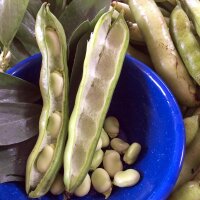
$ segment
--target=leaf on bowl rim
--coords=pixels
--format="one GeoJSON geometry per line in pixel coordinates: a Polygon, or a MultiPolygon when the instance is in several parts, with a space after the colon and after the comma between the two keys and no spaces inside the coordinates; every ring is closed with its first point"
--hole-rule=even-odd
{"type": "Polygon", "coordinates": [[[24,181],[25,174],[26,164],[27,159],[32,149],[35,144],[37,137],[33,137],[23,142],[11,145],[5,146],[0,146],[0,183],[8,182],[13,181],[24,181]]]}
{"type": "Polygon", "coordinates": [[[0,146],[2,146],[14,144],[22,142],[27,140],[37,135],[39,131],[39,119],[41,112],[41,106],[36,104],[26,103],[0,103],[0,146]]]}
{"type": "Polygon", "coordinates": [[[35,35],[35,20],[33,16],[31,15],[29,11],[26,11],[22,22],[16,35],[16,37],[21,43],[29,54],[31,55],[35,54],[39,52],[38,46],[36,42],[35,35]]]}
{"type": "Polygon", "coordinates": [[[42,4],[42,1],[40,0],[29,0],[29,5],[28,3],[27,11],[32,15],[35,20],[37,15],[37,14],[42,4]]]}
{"type": "Polygon", "coordinates": [[[35,102],[41,98],[40,92],[38,88],[34,85],[26,81],[14,76],[4,73],[0,73],[0,102],[22,102],[31,103],[35,102]]]}
{"type": "Polygon", "coordinates": [[[1,0],[0,13],[0,40],[3,45],[8,48],[10,45],[21,23],[28,5],[29,0],[14,0],[16,1],[10,0],[1,0]]]}
{"type": "Polygon", "coordinates": [[[83,68],[83,64],[85,57],[87,42],[89,40],[91,32],[89,31],[83,35],[79,41],[77,45],[77,47],[76,51],[73,65],[72,70],[72,71],[70,79],[69,102],[69,108],[71,114],[74,105],[75,99],[78,89],[82,76],[83,68]]]}
{"type": "Polygon", "coordinates": [[[10,48],[11,56],[11,60],[9,64],[9,67],[15,66],[14,65],[30,56],[31,56],[26,50],[25,48],[17,38],[15,37],[12,42],[10,48]]]}
{"type": "Polygon", "coordinates": [[[59,19],[65,30],[67,41],[69,41],[69,39],[74,31],[75,30],[77,29],[80,24],[87,20],[92,21],[98,13],[99,11],[105,7],[109,8],[111,1],[109,0],[84,0],[84,2],[83,4],[83,0],[73,0],[67,5],[65,9],[59,18],[59,19]]]}

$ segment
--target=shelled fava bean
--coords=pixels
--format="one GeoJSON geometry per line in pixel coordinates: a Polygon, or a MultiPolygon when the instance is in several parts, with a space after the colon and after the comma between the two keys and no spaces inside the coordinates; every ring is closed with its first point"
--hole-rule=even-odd
{"type": "Polygon", "coordinates": [[[123,172],[123,162],[129,165],[133,164],[137,159],[141,150],[141,145],[137,143],[132,143],[131,145],[121,139],[117,137],[119,133],[119,129],[120,125],[118,119],[115,117],[111,116],[107,118],[106,117],[99,141],[97,145],[96,151],[94,154],[92,162],[90,167],[90,171],[92,171],[91,178],[91,182],[88,173],[86,177],[80,186],[75,190],[74,194],[77,196],[82,196],[87,195],[89,191],[92,183],[93,188],[99,193],[103,194],[106,200],[109,197],[112,191],[113,185],[119,187],[129,187],[133,186],[139,182],[140,176],[139,172],[134,169],[125,169],[123,172]],[[105,149],[106,147],[105,153],[101,148],[105,149]]]}
{"type": "Polygon", "coordinates": [[[77,196],[81,197],[87,195],[90,190],[91,184],[91,180],[89,174],[87,174],[83,181],[75,191],[74,194],[77,196]]]}
{"type": "Polygon", "coordinates": [[[103,160],[103,165],[104,169],[108,172],[109,176],[113,178],[116,173],[123,170],[123,166],[122,162],[120,158],[120,154],[117,152],[113,150],[107,150],[105,153],[103,160]]]}
{"type": "Polygon", "coordinates": [[[58,173],[50,189],[50,192],[55,195],[59,195],[59,194],[63,193],[65,188],[63,180],[63,175],[62,175],[59,173],[58,173]]]}

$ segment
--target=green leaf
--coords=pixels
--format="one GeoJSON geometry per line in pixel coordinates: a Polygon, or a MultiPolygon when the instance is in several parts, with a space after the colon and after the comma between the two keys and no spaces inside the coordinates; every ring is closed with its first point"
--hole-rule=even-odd
{"type": "Polygon", "coordinates": [[[50,3],[50,9],[56,17],[59,17],[63,11],[66,5],[67,1],[68,0],[46,0],[46,2],[50,3]]]}
{"type": "Polygon", "coordinates": [[[2,146],[14,144],[22,142],[38,134],[38,129],[39,119],[41,112],[41,106],[36,104],[26,103],[0,103],[0,146],[2,146]]]}
{"type": "Polygon", "coordinates": [[[74,48],[76,49],[76,46],[81,37],[89,30],[91,29],[91,26],[89,21],[88,20],[83,22],[74,30],[74,31],[69,39],[68,45],[70,48],[70,50],[69,51],[74,48]]]}
{"type": "Polygon", "coordinates": [[[89,30],[89,31],[91,30],[91,26],[89,21],[84,21],[84,22],[80,24],[77,28],[72,34],[70,40],[69,38],[68,47],[69,51],[68,52],[68,61],[69,73],[71,73],[73,64],[74,62],[74,58],[77,46],[77,44],[81,37],[89,30]]]}
{"type": "Polygon", "coordinates": [[[13,181],[23,181],[24,179],[26,166],[26,162],[28,157],[34,146],[36,142],[37,137],[32,137],[32,138],[28,140],[17,144],[6,146],[0,146],[0,183],[8,182],[13,181]]]}
{"type": "Polygon", "coordinates": [[[110,5],[111,1],[112,0],[73,0],[65,9],[59,19],[63,26],[64,27],[67,39],[68,42],[72,34],[79,26],[81,24],[85,21],[90,20],[88,21],[92,21],[95,17],[99,11],[105,7],[108,9],[110,5]]]}
{"type": "Polygon", "coordinates": [[[99,9],[99,11],[96,15],[91,21],[91,25],[94,30],[94,28],[98,20],[104,13],[108,11],[108,6],[103,7],[100,11],[99,9]]]}
{"type": "Polygon", "coordinates": [[[21,23],[28,5],[29,0],[0,0],[0,40],[2,44],[8,48],[14,37],[21,23]]]}
{"type": "Polygon", "coordinates": [[[27,11],[26,12],[22,22],[16,35],[16,37],[21,43],[24,47],[28,53],[32,55],[39,52],[38,46],[35,37],[35,20],[33,16],[27,11]]]}
{"type": "Polygon", "coordinates": [[[81,37],[87,32],[91,32],[93,29],[96,23],[102,14],[106,12],[107,11],[107,7],[102,8],[97,14],[91,21],[91,22],[87,20],[82,22],[73,32],[70,38],[69,37],[68,46],[69,49],[68,54],[68,59],[69,73],[71,73],[75,55],[77,44],[81,37]]]}
{"type": "Polygon", "coordinates": [[[13,42],[11,43],[10,50],[12,55],[11,57],[10,66],[14,66],[16,64],[20,61],[21,61],[30,56],[30,55],[26,50],[25,48],[17,38],[14,38],[13,42]]]}
{"type": "Polygon", "coordinates": [[[83,64],[85,57],[87,42],[89,40],[91,31],[87,31],[89,32],[85,33],[79,41],[78,43],[76,52],[73,66],[71,75],[70,82],[69,101],[70,113],[72,112],[74,105],[75,99],[79,86],[82,76],[83,68],[83,64]]]}
{"type": "Polygon", "coordinates": [[[9,75],[4,73],[0,73],[0,103],[6,103],[4,102],[10,103],[19,102],[23,102],[30,103],[35,102],[41,98],[39,88],[33,85],[28,82],[14,76],[9,75]]]}
{"type": "Polygon", "coordinates": [[[29,3],[27,8],[28,12],[32,15],[35,20],[37,15],[37,14],[42,4],[42,1],[40,0],[29,0],[29,3]]]}

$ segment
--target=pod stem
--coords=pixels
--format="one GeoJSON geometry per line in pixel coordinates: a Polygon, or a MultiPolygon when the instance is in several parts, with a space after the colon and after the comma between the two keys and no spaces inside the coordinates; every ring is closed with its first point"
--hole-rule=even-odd
{"type": "Polygon", "coordinates": [[[74,195],[66,191],[64,193],[64,197],[63,200],[70,200],[72,195],[74,195]]]}
{"type": "Polygon", "coordinates": [[[9,48],[4,46],[3,49],[2,53],[0,55],[0,72],[4,72],[8,69],[9,65],[10,57],[9,52],[9,48]]]}

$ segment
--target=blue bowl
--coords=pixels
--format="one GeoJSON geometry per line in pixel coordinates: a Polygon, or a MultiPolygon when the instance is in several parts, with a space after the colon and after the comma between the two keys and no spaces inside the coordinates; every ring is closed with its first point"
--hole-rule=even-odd
{"type": "MultiPolygon", "coordinates": [[[[108,114],[116,116],[119,120],[120,124],[120,137],[130,143],[137,142],[142,145],[142,151],[136,163],[130,167],[139,171],[141,175],[141,180],[136,186],[127,188],[120,188],[114,187],[109,200],[130,200],[134,199],[141,200],[162,200],[166,199],[172,190],[178,177],[181,167],[183,159],[185,140],[184,127],[182,117],[178,106],[174,97],[161,79],[149,68],[137,60],[129,56],[126,56],[122,72],[113,97],[108,114]]],[[[37,54],[21,62],[6,72],[38,85],[38,80],[41,62],[41,55],[37,54]]],[[[25,193],[23,183],[6,183],[0,185],[0,199],[9,200],[13,200],[18,199],[23,200],[28,199],[25,193]]],[[[98,194],[92,189],[89,194],[82,199],[88,200],[97,200],[104,199],[103,195],[98,194]]],[[[61,195],[56,197],[49,194],[41,198],[42,200],[49,199],[62,199],[61,195]]],[[[81,199],[77,197],[72,197],[72,199],[81,199]]]]}

